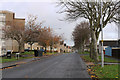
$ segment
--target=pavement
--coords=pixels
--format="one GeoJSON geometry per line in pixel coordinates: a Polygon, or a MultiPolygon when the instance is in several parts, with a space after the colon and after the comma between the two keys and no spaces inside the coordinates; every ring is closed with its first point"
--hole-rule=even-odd
{"type": "Polygon", "coordinates": [[[49,57],[35,61],[29,61],[32,59],[27,59],[27,60],[23,62],[23,64],[12,67],[5,69],[2,70],[2,77],[5,78],[90,78],[89,74],[88,74],[86,65],[80,57],[80,55],[76,53],[65,53],[65,54],[54,56],[49,57]]]}
{"type": "MultiPolygon", "coordinates": [[[[120,64],[120,63],[112,63],[104,62],[105,65],[109,65],[116,64],[120,64]]],[[[101,62],[97,64],[103,64],[101,62]]]]}
{"type": "MultiPolygon", "coordinates": [[[[40,57],[32,58],[27,59],[23,59],[15,61],[9,62],[4,63],[0,64],[0,66],[3,66],[1,67],[0,68],[1,69],[13,66],[22,64],[30,62],[35,61],[49,57],[50,56],[44,56],[40,57]]],[[[50,55],[53,56],[55,55],[50,55]]],[[[58,55],[59,55],[59,54],[58,53],[58,55]]],[[[29,57],[30,57],[30,56],[29,55],[29,57]]],[[[31,57],[32,57],[32,56],[31,55],[31,57]]]]}

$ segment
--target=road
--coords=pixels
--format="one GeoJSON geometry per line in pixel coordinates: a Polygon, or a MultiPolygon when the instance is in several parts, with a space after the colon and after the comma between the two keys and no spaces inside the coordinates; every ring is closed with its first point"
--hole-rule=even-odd
{"type": "Polygon", "coordinates": [[[42,59],[38,61],[30,62],[25,64],[19,65],[19,66],[8,69],[4,69],[2,72],[2,77],[5,78],[89,78],[89,76],[86,70],[85,64],[80,57],[80,55],[76,53],[67,53],[57,56],[53,56],[43,59],[42,59]]]}

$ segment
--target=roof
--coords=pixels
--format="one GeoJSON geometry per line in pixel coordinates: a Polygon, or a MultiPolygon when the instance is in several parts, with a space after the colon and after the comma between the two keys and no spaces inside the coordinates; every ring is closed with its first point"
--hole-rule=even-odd
{"type": "Polygon", "coordinates": [[[0,10],[0,13],[15,13],[7,10],[0,10]]]}
{"type": "MultiPolygon", "coordinates": [[[[117,41],[119,40],[113,39],[114,40],[110,39],[112,40],[102,40],[105,41],[117,41]]],[[[98,41],[101,42],[101,40],[98,41]]]]}
{"type": "MultiPolygon", "coordinates": [[[[104,40],[103,42],[103,46],[118,46],[118,40],[104,40]]],[[[101,44],[101,41],[100,42],[101,44]]]]}
{"type": "Polygon", "coordinates": [[[25,18],[13,18],[16,20],[25,20],[25,18]]]}

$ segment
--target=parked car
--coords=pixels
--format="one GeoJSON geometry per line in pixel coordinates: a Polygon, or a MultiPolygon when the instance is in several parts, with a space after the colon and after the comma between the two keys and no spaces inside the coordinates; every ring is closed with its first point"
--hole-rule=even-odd
{"type": "Polygon", "coordinates": [[[25,52],[29,52],[31,50],[28,49],[24,49],[25,52]]]}

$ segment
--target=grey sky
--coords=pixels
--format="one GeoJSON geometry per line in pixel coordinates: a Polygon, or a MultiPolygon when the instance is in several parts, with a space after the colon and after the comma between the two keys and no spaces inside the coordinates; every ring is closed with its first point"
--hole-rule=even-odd
{"type": "MultiPolygon", "coordinates": [[[[8,10],[14,12],[15,12],[16,16],[16,17],[21,18],[28,18],[26,17],[30,14],[36,15],[38,16],[38,20],[41,21],[45,21],[44,25],[48,27],[49,27],[49,26],[53,28],[56,33],[60,34],[64,34],[65,38],[66,38],[65,42],[69,45],[73,45],[73,41],[71,39],[71,34],[76,24],[79,23],[79,22],[85,20],[83,19],[79,19],[81,20],[71,23],[72,22],[61,21],[58,19],[62,19],[66,16],[63,14],[59,14],[55,12],[59,11],[59,8],[55,6],[57,5],[54,4],[54,2],[48,2],[51,0],[46,0],[43,2],[35,2],[33,1],[38,1],[36,0],[29,0],[33,2],[31,2],[28,1],[28,0],[25,2],[21,0],[19,1],[21,2],[17,2],[14,0],[9,0],[9,3],[8,0],[4,0],[4,2],[0,3],[0,10],[8,10]],[[59,29],[60,28],[62,29],[59,29]]],[[[115,24],[108,24],[104,30],[104,39],[116,39],[118,38],[117,31],[117,27],[115,27],[115,24]]]]}

